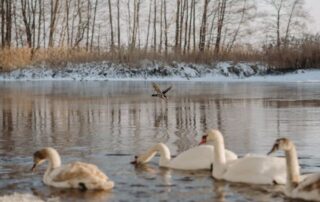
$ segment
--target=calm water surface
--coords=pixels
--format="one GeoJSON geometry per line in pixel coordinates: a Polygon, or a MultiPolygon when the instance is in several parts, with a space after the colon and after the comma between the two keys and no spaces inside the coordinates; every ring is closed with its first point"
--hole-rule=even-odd
{"type": "Polygon", "coordinates": [[[151,96],[152,90],[150,82],[136,81],[107,81],[103,82],[0,82],[0,195],[16,192],[32,193],[44,199],[57,198],[63,201],[148,201],[167,200],[200,201],[286,201],[279,191],[284,187],[255,186],[217,181],[211,178],[209,171],[190,172],[164,169],[157,167],[158,156],[148,166],[136,168],[129,163],[135,154],[140,153],[157,142],[165,142],[174,156],[196,145],[205,131],[210,128],[218,128],[224,133],[226,147],[240,155],[250,152],[264,154],[269,151],[275,139],[284,136],[291,138],[296,143],[303,172],[320,171],[320,83],[217,83],[195,82],[160,82],[163,87],[173,85],[173,89],[169,93],[169,99],[167,103],[151,96]],[[46,166],[42,166],[36,173],[30,173],[33,151],[46,146],[53,146],[61,153],[63,163],[79,160],[96,164],[117,184],[111,192],[82,192],[75,190],[63,190],[47,187],[41,181],[46,166]]]}

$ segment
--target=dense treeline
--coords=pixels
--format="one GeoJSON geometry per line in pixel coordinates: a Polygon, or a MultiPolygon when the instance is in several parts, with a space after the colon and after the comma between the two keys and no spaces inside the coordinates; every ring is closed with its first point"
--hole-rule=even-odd
{"type": "Polygon", "coordinates": [[[294,68],[303,68],[319,66],[319,37],[307,35],[303,32],[309,19],[304,7],[304,0],[266,0],[260,1],[248,0],[105,0],[3,0],[0,3],[1,48],[0,55],[2,69],[20,66],[44,61],[58,65],[64,62],[79,62],[108,59],[108,60],[131,63],[143,59],[150,59],[171,61],[178,60],[189,62],[200,62],[209,63],[215,60],[261,60],[277,67],[294,68]]]}

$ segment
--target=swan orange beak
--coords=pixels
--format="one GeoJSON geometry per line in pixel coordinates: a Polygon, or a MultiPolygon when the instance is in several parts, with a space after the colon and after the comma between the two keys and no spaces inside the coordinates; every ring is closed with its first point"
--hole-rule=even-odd
{"type": "Polygon", "coordinates": [[[205,144],[207,141],[207,135],[203,135],[201,140],[199,144],[200,145],[205,144]]]}

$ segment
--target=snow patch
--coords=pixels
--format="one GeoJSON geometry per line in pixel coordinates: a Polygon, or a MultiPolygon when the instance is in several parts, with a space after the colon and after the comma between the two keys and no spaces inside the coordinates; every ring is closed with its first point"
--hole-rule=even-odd
{"type": "Polygon", "coordinates": [[[138,65],[133,67],[123,64],[117,64],[106,61],[78,64],[67,64],[63,67],[57,68],[47,68],[43,63],[37,67],[29,67],[22,69],[12,70],[14,71],[0,73],[0,81],[33,80],[75,80],[79,81],[86,80],[184,80],[207,81],[285,81],[320,82],[320,70],[300,70],[290,73],[285,74],[280,72],[270,71],[265,65],[258,63],[252,63],[240,62],[236,63],[232,62],[221,62],[209,65],[203,64],[190,64],[174,62],[170,64],[146,60],[141,60],[138,65]]]}

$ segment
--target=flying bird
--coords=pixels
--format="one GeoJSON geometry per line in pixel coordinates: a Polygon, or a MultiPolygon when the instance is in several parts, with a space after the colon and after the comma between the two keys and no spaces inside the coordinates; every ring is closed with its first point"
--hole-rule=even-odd
{"type": "Polygon", "coordinates": [[[166,93],[173,87],[171,86],[166,89],[162,91],[159,86],[160,85],[155,84],[157,83],[152,82],[152,84],[153,88],[156,93],[151,95],[154,97],[158,97],[162,99],[167,100],[167,98],[166,93]]]}

